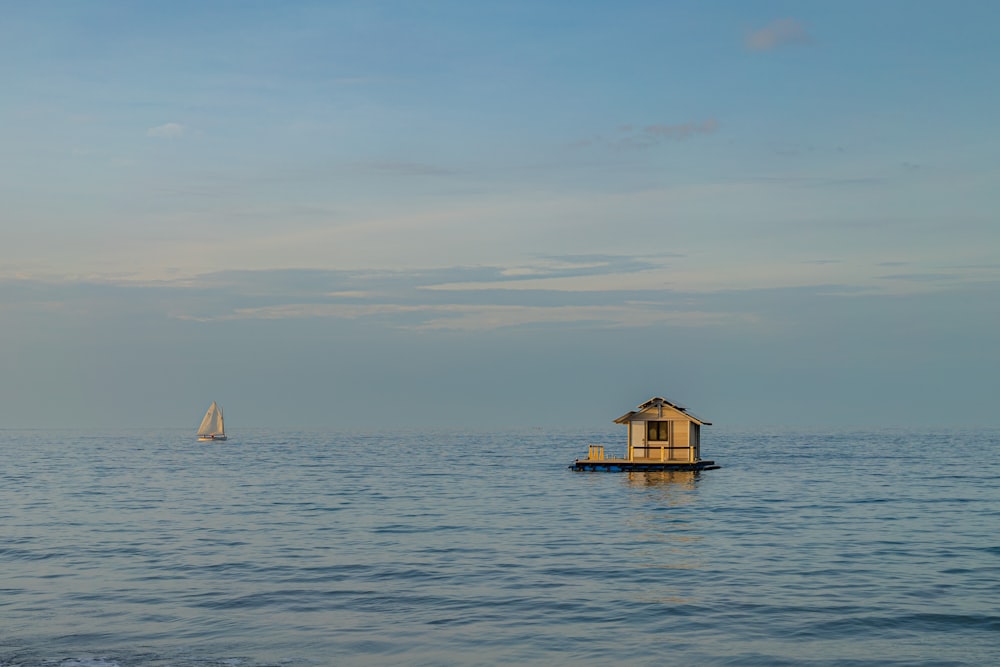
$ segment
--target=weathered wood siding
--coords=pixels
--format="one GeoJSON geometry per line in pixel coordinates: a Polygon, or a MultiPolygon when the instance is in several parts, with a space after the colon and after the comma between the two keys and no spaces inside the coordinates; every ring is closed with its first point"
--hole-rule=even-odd
{"type": "Polygon", "coordinates": [[[628,423],[628,451],[625,456],[630,460],[637,455],[634,450],[645,446],[645,421],[632,421],[628,423]]]}
{"type": "Polygon", "coordinates": [[[678,447],[688,447],[690,442],[689,433],[689,428],[690,422],[685,420],[686,421],[675,421],[673,430],[674,436],[673,446],[678,447]]]}
{"type": "Polygon", "coordinates": [[[697,438],[697,425],[690,422],[686,416],[674,410],[664,410],[664,417],[670,411],[672,416],[678,416],[682,419],[664,419],[632,420],[628,425],[630,454],[632,459],[639,460],[647,459],[656,460],[661,460],[661,449],[665,449],[662,460],[673,461],[696,461],[699,456],[697,438]],[[647,441],[647,424],[651,421],[662,421],[670,423],[670,440],[666,443],[647,441]],[[667,444],[666,448],[661,446],[667,444]]]}
{"type": "Polygon", "coordinates": [[[684,421],[675,420],[673,424],[673,434],[674,438],[671,443],[670,460],[675,461],[693,461],[694,459],[691,449],[688,448],[690,441],[689,435],[691,423],[685,419],[684,421]]]}

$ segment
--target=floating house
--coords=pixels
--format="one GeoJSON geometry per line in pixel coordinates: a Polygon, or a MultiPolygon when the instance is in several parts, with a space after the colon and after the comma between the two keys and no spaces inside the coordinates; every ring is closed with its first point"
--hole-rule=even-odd
{"type": "Polygon", "coordinates": [[[700,427],[711,423],[693,415],[683,407],[660,397],[654,397],[613,421],[627,426],[627,438],[625,450],[621,456],[606,455],[602,445],[591,445],[586,459],[578,459],[570,467],[577,470],[645,471],[656,470],[705,470],[719,468],[713,461],[700,459],[700,427]]]}

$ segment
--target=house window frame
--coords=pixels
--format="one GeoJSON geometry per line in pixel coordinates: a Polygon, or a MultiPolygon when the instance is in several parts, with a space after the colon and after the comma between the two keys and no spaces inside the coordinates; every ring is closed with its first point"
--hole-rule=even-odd
{"type": "Polygon", "coordinates": [[[650,420],[646,422],[646,439],[647,443],[663,443],[672,444],[672,429],[670,420],[650,420]],[[661,435],[665,437],[660,438],[661,435]]]}

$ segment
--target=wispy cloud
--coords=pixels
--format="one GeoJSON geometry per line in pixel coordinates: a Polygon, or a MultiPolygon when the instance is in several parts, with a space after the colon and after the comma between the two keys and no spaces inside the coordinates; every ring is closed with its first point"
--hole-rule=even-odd
{"type": "Polygon", "coordinates": [[[713,133],[718,127],[718,122],[714,119],[709,119],[699,123],[688,123],[677,125],[670,125],[662,124],[650,125],[642,128],[642,134],[652,137],[680,140],[688,138],[694,134],[705,133],[713,133]]]}
{"type": "Polygon", "coordinates": [[[146,133],[148,137],[165,138],[178,138],[183,136],[186,128],[182,125],[178,123],[171,122],[162,125],[149,128],[146,133]]]}
{"type": "Polygon", "coordinates": [[[812,40],[805,27],[799,20],[789,18],[775,20],[762,28],[747,33],[745,40],[745,47],[752,51],[769,51],[786,45],[803,44],[810,43],[812,40]]]}
{"type": "Polygon", "coordinates": [[[388,172],[409,175],[423,176],[428,175],[451,175],[453,171],[445,168],[430,164],[405,162],[383,161],[361,163],[357,166],[380,172],[388,172]]]}
{"type": "Polygon", "coordinates": [[[572,148],[586,148],[594,146],[604,146],[616,149],[631,150],[648,149],[665,143],[683,141],[698,135],[712,134],[719,129],[719,123],[714,117],[701,121],[696,121],[674,124],[663,123],[644,125],[624,124],[617,128],[617,132],[609,138],[600,135],[571,143],[572,148]]]}
{"type": "Polygon", "coordinates": [[[72,303],[87,311],[115,306],[123,313],[155,313],[179,321],[204,322],[316,319],[366,321],[375,326],[397,330],[478,332],[500,329],[537,327],[630,328],[658,325],[690,327],[716,327],[745,321],[745,313],[722,312],[707,306],[699,299],[626,278],[651,267],[649,259],[623,256],[579,256],[549,257],[511,271],[509,267],[456,267],[419,271],[392,272],[292,270],[218,272],[195,277],[146,283],[126,279],[61,283],[26,280],[0,281],[0,306],[38,310],[41,304],[72,303]],[[543,279],[568,281],[565,285],[525,284],[530,276],[543,279]],[[612,277],[627,281],[624,287],[605,288],[602,284],[612,277]]]}
{"type": "Polygon", "coordinates": [[[902,271],[898,269],[916,265],[881,261],[867,267],[831,256],[804,258],[797,262],[771,262],[765,266],[733,265],[731,275],[682,254],[657,255],[571,254],[542,257],[516,265],[460,266],[419,269],[376,270],[279,269],[225,271],[151,281],[128,276],[45,280],[23,276],[0,277],[0,312],[55,313],[65,307],[91,318],[96,312],[135,318],[137,314],[190,322],[222,322],[278,320],[323,320],[347,322],[389,330],[479,332],[503,329],[592,329],[660,327],[704,328],[766,326],[759,314],[772,306],[774,295],[792,291],[829,297],[896,296],[980,288],[997,284],[1000,267],[989,262],[977,267],[921,266],[922,270],[902,271]]]}
{"type": "Polygon", "coordinates": [[[409,316],[395,322],[398,328],[420,330],[450,330],[471,332],[551,324],[569,324],[611,327],[642,327],[657,324],[691,327],[718,326],[750,321],[755,318],[744,314],[683,310],[656,303],[635,302],[622,304],[549,306],[477,304],[429,304],[409,305],[392,303],[372,304],[332,304],[302,303],[239,309],[213,316],[182,315],[177,318],[198,321],[273,320],[316,318],[336,318],[349,319],[409,316]]]}

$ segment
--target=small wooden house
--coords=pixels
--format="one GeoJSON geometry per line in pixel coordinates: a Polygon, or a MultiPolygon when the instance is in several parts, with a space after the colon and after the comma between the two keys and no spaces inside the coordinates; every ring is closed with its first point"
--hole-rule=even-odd
{"type": "Polygon", "coordinates": [[[579,459],[570,467],[581,470],[698,470],[719,468],[713,462],[700,459],[700,427],[711,423],[693,415],[684,408],[661,397],[654,397],[613,421],[628,426],[626,448],[622,457],[606,457],[603,446],[591,446],[587,459],[579,459]]]}

